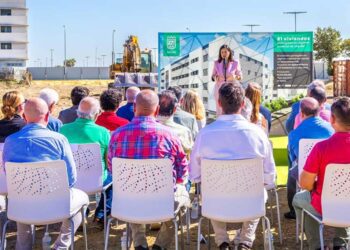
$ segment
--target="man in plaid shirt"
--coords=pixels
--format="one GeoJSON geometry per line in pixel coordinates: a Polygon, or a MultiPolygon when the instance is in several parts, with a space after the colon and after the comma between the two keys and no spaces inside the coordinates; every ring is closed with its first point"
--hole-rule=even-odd
{"type": "MultiPolygon", "coordinates": [[[[189,196],[186,190],[185,185],[187,181],[188,171],[188,164],[185,153],[181,145],[180,139],[165,126],[157,122],[155,118],[159,110],[159,100],[157,94],[150,90],[143,90],[136,96],[135,111],[135,116],[130,123],[117,129],[112,135],[108,152],[108,165],[111,172],[112,158],[116,157],[120,158],[143,159],[168,158],[173,162],[173,172],[175,196],[175,203],[180,205],[189,204],[189,196]]],[[[173,222],[165,222],[162,226],[158,234],[156,242],[152,249],[156,250],[168,247],[172,240],[173,232],[173,222]]],[[[144,225],[131,224],[132,236],[136,250],[141,250],[148,249],[144,225]]]]}

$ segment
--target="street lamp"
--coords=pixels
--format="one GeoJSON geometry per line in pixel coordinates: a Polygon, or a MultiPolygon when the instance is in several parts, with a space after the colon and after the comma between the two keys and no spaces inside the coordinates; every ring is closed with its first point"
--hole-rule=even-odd
{"type": "Polygon", "coordinates": [[[64,68],[66,65],[66,59],[67,61],[66,52],[66,27],[67,26],[63,25],[64,33],[64,68]]]}
{"type": "Polygon", "coordinates": [[[250,27],[251,31],[249,32],[253,32],[253,27],[261,26],[258,24],[244,24],[246,25],[242,25],[245,26],[250,27]]]}
{"type": "Polygon", "coordinates": [[[106,55],[105,54],[101,55],[102,57],[102,65],[104,68],[104,64],[106,55]]]}
{"type": "Polygon", "coordinates": [[[50,54],[51,58],[50,59],[51,63],[51,67],[53,67],[53,53],[54,49],[50,49],[50,54]]]}
{"type": "Polygon", "coordinates": [[[189,27],[186,27],[186,31],[188,32],[192,32],[191,31],[189,27]]]}
{"type": "Polygon", "coordinates": [[[115,41],[114,43],[115,39],[115,34],[116,30],[114,29],[113,28],[112,39],[112,64],[116,63],[115,62],[115,50],[114,45],[115,41]]]}
{"type": "Polygon", "coordinates": [[[308,13],[305,11],[292,11],[290,12],[283,12],[283,14],[289,14],[294,15],[295,33],[297,30],[297,15],[302,14],[308,13]]]}

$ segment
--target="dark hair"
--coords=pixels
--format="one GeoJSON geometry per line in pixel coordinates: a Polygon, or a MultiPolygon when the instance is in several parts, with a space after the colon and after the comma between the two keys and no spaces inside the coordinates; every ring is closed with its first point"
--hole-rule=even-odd
{"type": "Polygon", "coordinates": [[[229,56],[228,61],[230,61],[228,62],[233,61],[233,52],[230,48],[229,46],[224,44],[224,45],[221,46],[219,50],[218,61],[220,64],[223,59],[221,56],[221,50],[223,49],[227,49],[229,53],[229,56]]]}
{"type": "Polygon", "coordinates": [[[332,104],[331,109],[332,114],[333,114],[340,123],[350,128],[350,98],[348,97],[342,97],[340,98],[332,104]]]}
{"type": "Polygon", "coordinates": [[[100,97],[100,102],[101,108],[105,111],[112,111],[116,110],[119,106],[121,101],[122,101],[122,94],[118,91],[114,89],[111,89],[103,91],[100,97]]]}
{"type": "Polygon", "coordinates": [[[73,105],[79,105],[80,101],[84,98],[88,96],[89,96],[90,92],[88,88],[80,86],[77,86],[73,88],[71,92],[71,98],[73,105]]]}
{"type": "Polygon", "coordinates": [[[164,116],[169,116],[173,115],[174,111],[174,107],[175,108],[178,101],[173,91],[167,90],[165,91],[164,91],[160,94],[159,95],[159,107],[160,105],[159,111],[159,115],[164,116]]]}
{"type": "Polygon", "coordinates": [[[171,86],[166,90],[172,91],[175,95],[178,101],[180,101],[180,100],[182,96],[182,88],[178,86],[171,86]]]}
{"type": "MultiPolygon", "coordinates": [[[[315,116],[319,114],[320,108],[319,104],[318,103],[315,105],[308,105],[304,99],[300,101],[300,109],[303,114],[307,116],[315,116]]],[[[306,98],[310,98],[312,97],[308,97],[306,98]]],[[[313,99],[315,99],[314,97],[313,99]]]]}
{"type": "Polygon", "coordinates": [[[310,91],[309,96],[312,97],[317,100],[320,105],[322,105],[325,101],[326,103],[327,98],[325,90],[321,87],[317,86],[313,88],[310,91]]]}
{"type": "Polygon", "coordinates": [[[230,114],[237,113],[241,107],[244,101],[245,94],[243,88],[239,82],[232,82],[228,83],[225,83],[220,87],[219,92],[219,99],[221,103],[223,114],[230,114]]]}

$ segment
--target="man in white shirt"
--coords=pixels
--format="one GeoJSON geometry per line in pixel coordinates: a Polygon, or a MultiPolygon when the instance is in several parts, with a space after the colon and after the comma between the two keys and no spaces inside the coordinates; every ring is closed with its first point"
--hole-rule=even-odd
{"type": "MultiPolygon", "coordinates": [[[[249,122],[241,115],[241,111],[244,105],[244,99],[245,93],[240,83],[226,83],[221,86],[219,90],[219,105],[222,107],[223,115],[219,116],[216,121],[202,129],[197,136],[191,155],[190,170],[190,180],[196,183],[201,182],[201,159],[243,159],[259,157],[263,159],[264,175],[264,180],[265,184],[270,184],[274,183],[275,177],[275,165],[270,144],[268,138],[262,129],[256,125],[249,122]]],[[[260,219],[244,222],[241,231],[238,249],[251,249],[255,238],[255,232],[260,219]]],[[[221,250],[226,250],[230,249],[228,236],[225,223],[211,220],[214,230],[216,243],[221,250]]]]}

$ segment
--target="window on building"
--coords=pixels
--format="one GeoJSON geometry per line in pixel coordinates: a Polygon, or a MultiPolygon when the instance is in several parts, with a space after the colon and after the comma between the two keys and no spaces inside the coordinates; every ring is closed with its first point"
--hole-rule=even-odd
{"type": "Polygon", "coordinates": [[[209,61],[208,60],[208,54],[205,54],[203,57],[203,62],[209,61]]]}
{"type": "Polygon", "coordinates": [[[199,71],[198,73],[198,70],[194,70],[196,71],[192,71],[191,74],[192,76],[197,75],[198,75],[199,71]]]}
{"type": "Polygon", "coordinates": [[[12,44],[10,43],[1,43],[1,49],[4,50],[11,50],[12,48],[12,44]]]}
{"type": "Polygon", "coordinates": [[[269,99],[268,98],[268,96],[265,96],[265,100],[269,99]]]}
{"type": "Polygon", "coordinates": [[[206,104],[208,103],[208,97],[203,97],[203,103],[206,104]]]}
{"type": "Polygon", "coordinates": [[[203,69],[203,76],[208,76],[208,69],[206,68],[207,69],[203,69]]]}
{"type": "Polygon", "coordinates": [[[11,33],[12,31],[12,27],[10,26],[1,26],[1,33],[11,33]]]}
{"type": "Polygon", "coordinates": [[[198,88],[198,84],[191,84],[191,88],[198,88]]]}
{"type": "Polygon", "coordinates": [[[265,64],[265,68],[268,68],[268,64],[265,64]]]}
{"type": "Polygon", "coordinates": [[[257,77],[258,73],[259,72],[255,72],[255,77],[257,77]]]}
{"type": "Polygon", "coordinates": [[[250,75],[251,71],[249,69],[247,74],[250,75]]]}
{"type": "Polygon", "coordinates": [[[203,90],[208,90],[208,83],[203,83],[203,90]]]}
{"type": "Polygon", "coordinates": [[[196,62],[200,59],[197,57],[191,60],[191,64],[196,62]]]}
{"type": "Polygon", "coordinates": [[[251,58],[249,57],[247,57],[247,61],[250,62],[251,60],[251,58]]]}
{"type": "Polygon", "coordinates": [[[266,80],[268,77],[268,75],[266,73],[265,76],[266,80]]]}
{"type": "Polygon", "coordinates": [[[1,9],[0,14],[2,16],[11,16],[12,14],[12,13],[11,9],[1,9]]]}

